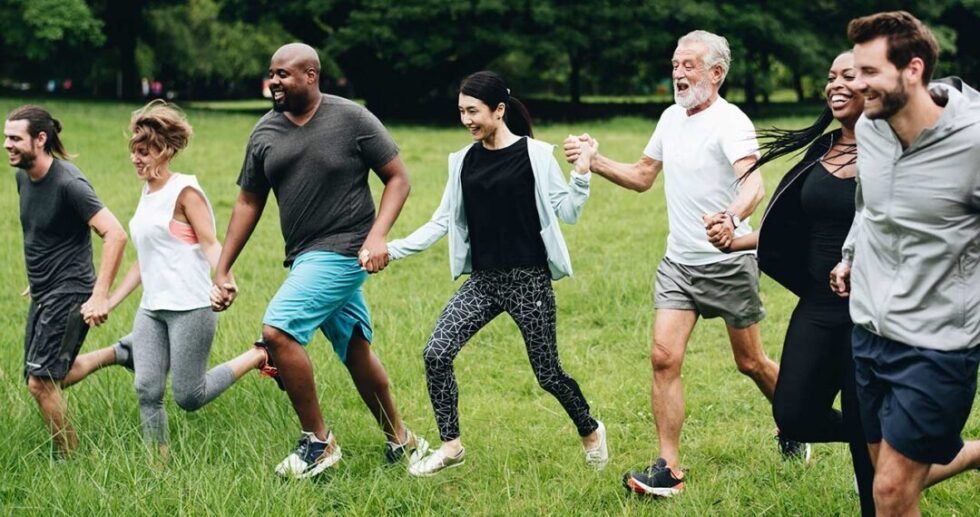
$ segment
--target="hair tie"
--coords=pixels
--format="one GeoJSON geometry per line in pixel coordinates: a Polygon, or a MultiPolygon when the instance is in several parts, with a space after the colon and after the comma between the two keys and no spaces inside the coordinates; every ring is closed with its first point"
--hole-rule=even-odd
{"type": "Polygon", "coordinates": [[[511,95],[511,91],[508,87],[506,90],[509,97],[511,95]]]}

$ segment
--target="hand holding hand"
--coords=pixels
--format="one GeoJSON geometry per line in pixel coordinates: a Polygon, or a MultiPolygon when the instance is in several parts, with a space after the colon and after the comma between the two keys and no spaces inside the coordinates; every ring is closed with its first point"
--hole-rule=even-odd
{"type": "Polygon", "coordinates": [[[82,304],[80,311],[86,324],[91,327],[95,327],[99,326],[107,321],[110,310],[110,305],[107,296],[99,294],[93,294],[86,302],[82,304]]]}
{"type": "Polygon", "coordinates": [[[358,260],[362,268],[371,273],[375,273],[383,270],[388,264],[390,260],[390,256],[388,252],[387,245],[384,238],[378,238],[369,235],[365,241],[358,255],[358,260]]]}
{"type": "Polygon", "coordinates": [[[703,216],[707,238],[712,245],[722,251],[726,251],[730,248],[734,238],[734,227],[730,218],[724,211],[719,213],[703,216]]]}
{"type": "Polygon", "coordinates": [[[582,135],[588,139],[579,138],[578,148],[579,152],[578,156],[574,162],[576,172],[580,174],[585,174],[590,171],[592,158],[598,153],[598,141],[589,137],[586,135],[582,135]]]}
{"type": "Polygon", "coordinates": [[[212,286],[210,295],[211,303],[211,307],[214,312],[220,312],[226,310],[231,306],[238,294],[238,287],[233,278],[229,276],[216,276],[212,286]]]}

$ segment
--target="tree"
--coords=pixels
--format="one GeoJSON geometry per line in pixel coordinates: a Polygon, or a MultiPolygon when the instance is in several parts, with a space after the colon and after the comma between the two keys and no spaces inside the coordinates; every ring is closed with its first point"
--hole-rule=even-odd
{"type": "Polygon", "coordinates": [[[82,0],[0,0],[0,52],[5,57],[0,64],[0,73],[13,75],[30,80],[46,79],[52,68],[64,73],[78,72],[84,65],[84,56],[106,42],[102,30],[103,25],[82,0]]]}

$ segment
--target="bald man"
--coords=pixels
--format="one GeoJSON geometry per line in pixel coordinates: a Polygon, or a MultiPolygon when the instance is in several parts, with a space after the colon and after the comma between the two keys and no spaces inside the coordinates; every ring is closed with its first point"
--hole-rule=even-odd
{"type": "Polygon", "coordinates": [[[380,121],[362,106],[348,100],[319,92],[320,65],[316,50],[302,43],[282,46],[272,57],[269,73],[273,109],[261,118],[251,133],[238,182],[240,188],[218,264],[212,296],[214,310],[228,309],[238,291],[228,272],[256,226],[272,189],[278,201],[288,276],[266,310],[260,345],[267,347],[271,362],[278,367],[280,385],[288,394],[303,431],[295,450],[275,468],[278,476],[300,478],[314,477],[339,461],[342,451],[322,418],[317,396],[312,364],[304,348],[319,328],[348,370],[361,396],[383,429],[387,439],[385,457],[390,464],[408,456],[410,465],[426,452],[427,443],[403,427],[391,395],[385,369],[371,348],[372,325],[361,287],[369,273],[379,272],[388,264],[387,236],[409,192],[409,179],[398,148],[380,121]],[[368,183],[368,169],[373,170],[385,184],[377,216],[368,183]]]}

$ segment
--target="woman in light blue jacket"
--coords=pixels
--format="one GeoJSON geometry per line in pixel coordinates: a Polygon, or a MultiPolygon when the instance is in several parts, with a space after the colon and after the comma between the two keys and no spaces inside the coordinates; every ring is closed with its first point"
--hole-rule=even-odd
{"type": "Polygon", "coordinates": [[[446,305],[424,351],[428,388],[443,446],[409,468],[413,476],[430,476],[441,470],[463,464],[465,451],[461,443],[458,419],[458,390],[453,371],[453,360],[465,343],[480,329],[504,311],[509,314],[521,330],[534,373],[541,386],[556,397],[576,425],[584,447],[586,463],[600,470],[608,460],[605,427],[591,416],[589,407],[577,383],[561,368],[556,345],[555,302],[551,281],[573,274],[568,253],[557,220],[575,224],[589,195],[589,160],[595,149],[584,149],[567,184],[549,144],[532,139],[529,114],[496,73],[485,71],[470,75],[461,84],[459,96],[460,119],[476,141],[449,156],[449,178],[443,197],[431,220],[408,237],[389,243],[389,254],[396,260],[424,250],[448,233],[451,272],[454,279],[465,273],[472,273],[446,305]]]}

